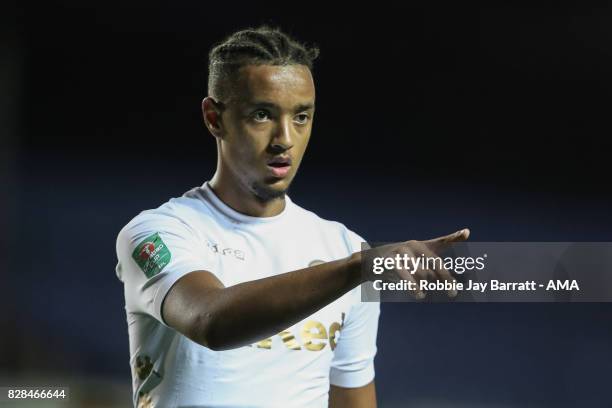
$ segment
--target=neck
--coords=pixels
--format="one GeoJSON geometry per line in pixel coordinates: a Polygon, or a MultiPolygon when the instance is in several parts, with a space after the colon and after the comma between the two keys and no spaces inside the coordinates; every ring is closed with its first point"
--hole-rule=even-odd
{"type": "Polygon", "coordinates": [[[235,180],[233,176],[228,171],[224,171],[221,166],[217,166],[217,170],[209,183],[215,194],[227,205],[236,211],[243,214],[255,217],[271,217],[279,214],[285,209],[285,196],[275,199],[264,201],[255,195],[248,187],[243,185],[239,180],[235,180]]]}

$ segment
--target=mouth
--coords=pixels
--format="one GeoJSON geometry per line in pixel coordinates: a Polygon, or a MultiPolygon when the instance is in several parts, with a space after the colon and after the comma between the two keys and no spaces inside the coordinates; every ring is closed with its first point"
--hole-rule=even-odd
{"type": "Polygon", "coordinates": [[[274,158],[273,158],[267,162],[268,168],[273,175],[275,177],[279,178],[283,178],[287,176],[291,168],[292,161],[290,157],[286,156],[279,156],[274,158]]]}

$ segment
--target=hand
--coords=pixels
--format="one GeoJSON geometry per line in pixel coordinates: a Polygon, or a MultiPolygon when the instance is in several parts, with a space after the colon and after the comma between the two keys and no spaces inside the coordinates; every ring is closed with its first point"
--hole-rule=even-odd
{"type": "MultiPolygon", "coordinates": [[[[396,282],[402,280],[413,282],[416,288],[413,292],[416,299],[421,300],[425,298],[426,292],[419,287],[422,280],[433,282],[440,281],[454,283],[455,279],[445,267],[439,254],[454,243],[467,240],[471,232],[466,228],[451,234],[425,241],[419,241],[413,240],[405,242],[390,244],[368,250],[366,255],[368,272],[367,280],[382,279],[387,282],[396,282]],[[384,275],[380,274],[384,268],[384,275]]],[[[456,290],[452,289],[447,292],[449,297],[455,297],[457,294],[456,290]]]]}

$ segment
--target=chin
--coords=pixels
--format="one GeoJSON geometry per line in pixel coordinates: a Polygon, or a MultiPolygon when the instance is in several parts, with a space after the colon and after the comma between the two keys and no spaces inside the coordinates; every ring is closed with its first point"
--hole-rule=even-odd
{"type": "Polygon", "coordinates": [[[283,198],[287,192],[291,181],[272,179],[272,182],[268,182],[268,180],[262,183],[255,182],[251,185],[251,189],[256,196],[263,201],[268,201],[276,199],[283,198]]]}

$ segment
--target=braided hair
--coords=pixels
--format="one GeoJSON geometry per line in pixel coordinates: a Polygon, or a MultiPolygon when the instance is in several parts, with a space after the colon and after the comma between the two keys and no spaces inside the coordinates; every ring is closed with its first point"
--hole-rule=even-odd
{"type": "Polygon", "coordinates": [[[208,85],[209,95],[218,100],[226,100],[229,92],[227,85],[232,76],[243,66],[248,65],[305,65],[312,71],[314,61],[319,54],[319,49],[315,47],[309,47],[296,41],[278,29],[265,26],[250,28],[233,33],[223,41],[212,48],[209,54],[209,70],[208,85]]]}

